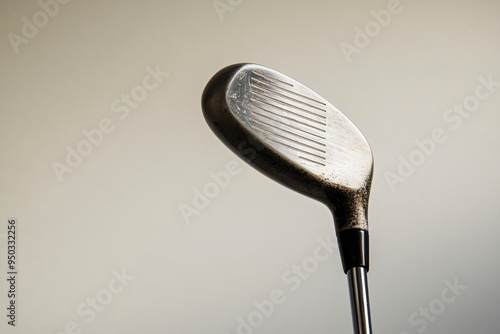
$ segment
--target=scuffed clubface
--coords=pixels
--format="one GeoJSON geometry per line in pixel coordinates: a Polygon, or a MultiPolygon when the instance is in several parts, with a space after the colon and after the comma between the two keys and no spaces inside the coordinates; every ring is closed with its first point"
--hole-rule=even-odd
{"type": "Polygon", "coordinates": [[[350,188],[360,188],[365,186],[367,179],[371,177],[372,167],[372,155],[369,145],[358,129],[338,110],[320,96],[301,84],[275,71],[256,65],[246,65],[239,70],[229,85],[227,92],[227,104],[232,114],[250,131],[279,154],[284,156],[292,163],[300,165],[302,168],[339,186],[350,188]]]}

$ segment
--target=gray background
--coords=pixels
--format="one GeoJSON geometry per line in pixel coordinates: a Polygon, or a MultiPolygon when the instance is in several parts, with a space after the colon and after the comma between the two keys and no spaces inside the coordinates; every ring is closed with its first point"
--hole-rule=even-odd
{"type": "Polygon", "coordinates": [[[374,332],[379,333],[497,333],[500,323],[498,315],[500,270],[498,264],[500,160],[497,155],[500,142],[500,87],[496,87],[465,119],[446,120],[447,110],[472,99],[481,77],[500,82],[500,1],[402,1],[383,28],[370,12],[388,11],[391,1],[221,1],[227,10],[219,16],[212,1],[75,1],[50,7],[53,17],[39,13],[43,7],[36,1],[2,1],[0,5],[1,60],[0,149],[2,158],[0,204],[0,278],[6,274],[6,228],[8,217],[18,218],[18,318],[16,327],[6,325],[6,280],[0,280],[1,333],[325,333],[352,332],[346,280],[336,248],[325,262],[311,262],[319,238],[335,237],[329,211],[322,205],[270,181],[239,160],[212,135],[201,114],[200,96],[206,82],[218,69],[236,62],[256,62],[277,70],[309,86],[344,112],[363,132],[374,152],[375,170],[370,206],[371,257],[370,286],[374,332]],[[58,179],[53,167],[55,162],[65,164],[68,146],[74,149],[86,138],[82,131],[96,129],[106,117],[114,127],[79,165],[58,179]],[[157,67],[168,74],[123,120],[112,108],[113,101],[140,89],[145,76],[157,67]],[[211,185],[211,173],[221,172],[234,160],[239,172],[200,209],[185,219],[180,210],[193,205],[196,191],[211,185]],[[257,311],[254,302],[266,299],[278,288],[287,299],[255,328],[237,331],[238,317],[246,319],[257,311]],[[304,262],[317,264],[295,292],[283,279],[289,269],[304,262]],[[386,173],[397,173],[401,159],[421,158],[413,172],[391,187],[386,173]],[[434,129],[439,127],[447,138],[422,159],[415,141],[431,138],[434,129]],[[355,45],[355,36],[367,27],[372,30],[369,44],[347,57],[340,46],[355,45]],[[23,25],[35,20],[42,26],[17,47],[11,41],[13,33],[22,38],[23,25]],[[441,302],[442,291],[450,298],[445,281],[463,286],[450,304],[441,302]],[[101,306],[93,319],[78,312],[78,306],[89,311],[88,298],[96,298],[101,306]],[[438,314],[428,321],[418,313],[430,307],[438,314]],[[113,277],[123,270],[128,278],[122,287],[113,277]],[[415,313],[420,325],[408,320],[415,313]],[[78,329],[64,331],[73,322],[78,329]]]}

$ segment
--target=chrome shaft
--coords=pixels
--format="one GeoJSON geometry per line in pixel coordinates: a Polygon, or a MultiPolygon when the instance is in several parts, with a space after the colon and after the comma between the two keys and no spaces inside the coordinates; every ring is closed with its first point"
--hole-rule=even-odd
{"type": "Polygon", "coordinates": [[[362,267],[354,267],[347,272],[347,273],[351,303],[352,317],[354,330],[354,334],[372,334],[371,321],[368,287],[366,269],[362,267]]]}

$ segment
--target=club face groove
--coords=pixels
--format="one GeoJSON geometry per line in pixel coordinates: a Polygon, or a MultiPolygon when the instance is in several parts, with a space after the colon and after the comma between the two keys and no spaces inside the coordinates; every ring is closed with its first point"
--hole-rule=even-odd
{"type": "Polygon", "coordinates": [[[334,214],[337,231],[347,228],[358,228],[367,229],[366,213],[371,180],[373,171],[373,162],[371,150],[366,140],[357,128],[336,108],[313,91],[296,81],[280,73],[256,64],[236,64],[223,69],[214,76],[205,89],[202,99],[202,106],[207,122],[223,142],[242,158],[268,176],[297,191],[319,200],[328,205],[334,214]],[[251,150],[253,154],[246,154],[251,150]]]}

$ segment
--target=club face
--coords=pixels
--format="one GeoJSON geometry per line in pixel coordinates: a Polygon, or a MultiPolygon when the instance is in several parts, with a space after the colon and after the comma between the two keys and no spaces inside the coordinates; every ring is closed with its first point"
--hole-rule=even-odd
{"type": "Polygon", "coordinates": [[[224,143],[243,159],[271,178],[305,195],[319,200],[328,205],[334,214],[337,231],[348,228],[368,229],[366,215],[370,186],[373,170],[373,160],[369,145],[358,129],[336,108],[310,89],[283,74],[256,64],[236,64],[219,71],[206,86],[202,99],[202,107],[208,124],[224,143]]]}

